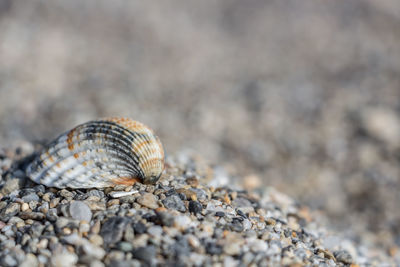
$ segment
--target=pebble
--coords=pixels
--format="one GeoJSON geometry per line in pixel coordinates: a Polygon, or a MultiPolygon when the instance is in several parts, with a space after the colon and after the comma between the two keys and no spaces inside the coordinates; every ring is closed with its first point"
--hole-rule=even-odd
{"type": "Polygon", "coordinates": [[[175,194],[175,195],[168,196],[167,198],[162,201],[162,202],[166,208],[171,209],[177,210],[181,212],[185,212],[186,210],[185,204],[184,203],[179,196],[175,194]]]}
{"type": "Polygon", "coordinates": [[[130,220],[125,217],[111,217],[105,222],[101,228],[100,233],[100,234],[103,238],[104,242],[107,244],[114,244],[122,239],[123,233],[123,232],[129,221],[130,220]]]}
{"type": "Polygon", "coordinates": [[[28,203],[32,201],[38,202],[40,198],[39,197],[36,193],[30,193],[30,194],[23,196],[22,199],[25,203],[28,203]]]}
{"type": "Polygon", "coordinates": [[[137,202],[143,206],[151,209],[155,209],[159,207],[156,196],[155,196],[151,193],[145,193],[137,199],[137,202]]]}
{"type": "Polygon", "coordinates": [[[16,178],[13,178],[6,180],[4,185],[3,186],[0,190],[0,193],[4,195],[7,195],[17,190],[21,187],[21,183],[22,183],[21,179],[16,178]]]}
{"type": "Polygon", "coordinates": [[[241,253],[241,246],[237,243],[229,243],[225,245],[223,249],[226,254],[229,255],[233,256],[238,255],[241,253]]]}
{"type": "Polygon", "coordinates": [[[149,228],[148,227],[147,232],[154,237],[158,237],[162,236],[163,231],[161,227],[159,226],[153,226],[149,228]]]}
{"type": "Polygon", "coordinates": [[[27,253],[24,260],[20,265],[20,267],[36,267],[40,264],[39,263],[35,255],[31,253],[27,253]]]}
{"type": "Polygon", "coordinates": [[[133,250],[133,245],[129,242],[119,242],[117,246],[118,249],[125,252],[128,252],[133,250]]]}
{"type": "Polygon", "coordinates": [[[86,203],[82,201],[73,201],[69,206],[69,212],[71,217],[76,220],[90,222],[92,217],[92,213],[90,209],[86,203]]]}
{"type": "Polygon", "coordinates": [[[345,264],[349,264],[353,263],[353,260],[351,256],[348,252],[344,250],[342,250],[334,252],[334,256],[336,259],[336,260],[345,264]]]}
{"type": "Polygon", "coordinates": [[[188,216],[180,215],[178,216],[176,216],[174,220],[174,225],[177,229],[184,230],[190,227],[191,220],[188,216]]]}
{"type": "Polygon", "coordinates": [[[203,208],[201,204],[197,201],[189,201],[189,203],[188,207],[190,212],[196,214],[201,212],[203,208]]]}
{"type": "Polygon", "coordinates": [[[7,207],[4,212],[5,215],[12,216],[17,215],[20,210],[20,204],[16,203],[10,203],[7,207]]]}
{"type": "Polygon", "coordinates": [[[157,252],[155,247],[153,246],[148,246],[146,247],[141,247],[132,251],[132,256],[137,259],[141,260],[147,264],[152,265],[153,265],[154,261],[155,261],[156,253],[157,252]]]}
{"type": "Polygon", "coordinates": [[[75,266],[78,260],[78,258],[76,254],[71,253],[67,252],[62,252],[64,253],[58,253],[52,256],[51,258],[51,262],[52,266],[57,267],[70,267],[75,266]]]}
{"type": "Polygon", "coordinates": [[[140,234],[141,234],[145,233],[147,229],[145,225],[143,223],[139,222],[137,223],[135,223],[133,227],[135,232],[135,233],[140,234]]]}

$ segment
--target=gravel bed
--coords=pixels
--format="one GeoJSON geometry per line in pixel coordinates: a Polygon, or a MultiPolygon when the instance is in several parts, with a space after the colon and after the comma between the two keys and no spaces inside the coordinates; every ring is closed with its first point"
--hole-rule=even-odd
{"type": "Polygon", "coordinates": [[[197,159],[182,155],[167,158],[166,171],[156,185],[146,185],[138,183],[133,186],[118,186],[114,188],[83,190],[56,189],[34,184],[24,176],[24,168],[31,158],[28,154],[33,150],[32,145],[12,151],[1,151],[0,164],[2,177],[0,187],[0,266],[202,266],[369,266],[396,265],[396,259],[376,248],[367,248],[361,244],[357,245],[350,241],[321,227],[317,215],[287,196],[271,188],[267,187],[248,192],[234,185],[228,185],[229,180],[221,170],[217,171],[197,159]]]}

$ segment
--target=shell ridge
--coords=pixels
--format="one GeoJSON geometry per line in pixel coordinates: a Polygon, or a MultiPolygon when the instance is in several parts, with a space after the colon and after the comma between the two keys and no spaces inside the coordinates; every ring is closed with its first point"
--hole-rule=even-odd
{"type": "MultiPolygon", "coordinates": [[[[64,158],[60,158],[57,162],[55,162],[45,170],[42,173],[39,178],[40,181],[43,177],[46,177],[46,174],[52,171],[56,172],[58,174],[55,176],[46,183],[52,184],[55,183],[56,179],[61,177],[72,168],[65,166],[57,172],[54,168],[58,164],[56,163],[60,163],[63,161],[68,161],[72,158],[74,158],[73,153],[68,157],[64,158]]],[[[126,163],[123,165],[118,163],[124,163],[124,159],[118,158],[118,162],[116,158],[113,162],[117,163],[117,169],[125,169],[129,170],[133,173],[132,174],[136,175],[138,174],[138,170],[137,169],[133,169],[131,168],[135,165],[127,165],[126,163]]],[[[95,165],[99,159],[95,157],[98,152],[94,151],[89,153],[89,158],[76,159],[78,163],[79,164],[81,164],[85,161],[89,160],[93,160],[95,165]]],[[[108,150],[108,153],[117,155],[117,152],[112,150],[108,150]]],[[[77,151],[74,153],[78,153],[86,151],[87,150],[82,149],[81,151],[77,151]]],[[[97,147],[96,150],[98,149],[97,147]]],[[[70,179],[66,180],[67,181],[70,179]]]]}
{"type": "MultiPolygon", "coordinates": [[[[59,151],[69,146],[67,145],[69,144],[63,143],[63,145],[58,146],[50,153],[48,153],[52,156],[60,157],[59,151]]],[[[94,140],[94,138],[88,138],[87,133],[80,133],[81,138],[79,138],[79,142],[83,142],[82,143],[85,141],[94,140]]],[[[122,139],[119,139],[115,138],[115,140],[121,141],[126,148],[127,148],[126,151],[129,151],[129,155],[131,150],[130,141],[129,143],[122,139]]],[[[46,158],[42,159],[35,165],[40,165],[50,157],[44,157],[46,158]]],[[[44,154],[52,149],[50,149],[50,148],[45,150],[40,154],[44,154]]],[[[133,159],[134,163],[137,164],[139,163],[137,159],[133,159]]],[[[119,136],[117,135],[113,136],[110,137],[112,137],[119,136]]]]}
{"type": "MultiPolygon", "coordinates": [[[[42,169],[41,174],[40,176],[44,176],[53,169],[57,164],[61,164],[62,161],[67,161],[75,155],[80,153],[85,152],[88,154],[87,157],[80,157],[79,160],[77,158],[78,163],[81,164],[85,161],[94,159],[96,153],[91,151],[88,153],[86,148],[81,148],[79,149],[74,150],[76,151],[71,151],[70,155],[67,157],[63,157],[65,158],[60,157],[50,165],[47,166],[46,169],[42,169]]],[[[116,151],[111,147],[107,149],[107,153],[110,154],[117,155],[118,159],[117,163],[117,159],[113,158],[115,163],[120,166],[118,166],[119,169],[122,164],[122,168],[126,168],[131,170],[133,173],[137,173],[139,169],[133,169],[134,166],[135,168],[135,164],[130,164],[126,163],[127,158],[128,160],[128,155],[124,155],[127,157],[123,157],[119,156],[118,151],[116,151]]],[[[93,146],[97,149],[101,148],[101,146],[93,146]]],[[[64,172],[58,172],[61,174],[64,172]]]]}

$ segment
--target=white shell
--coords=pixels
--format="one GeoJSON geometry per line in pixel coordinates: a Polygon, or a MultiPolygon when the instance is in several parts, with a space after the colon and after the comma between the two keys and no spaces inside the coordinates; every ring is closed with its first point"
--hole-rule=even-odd
{"type": "Polygon", "coordinates": [[[136,191],[127,191],[129,192],[123,191],[113,191],[109,193],[109,197],[110,196],[113,198],[119,198],[132,195],[139,192],[140,191],[134,190],[136,191]]]}
{"type": "Polygon", "coordinates": [[[146,183],[154,183],[159,179],[164,167],[164,152],[160,141],[150,128],[136,121],[125,118],[108,118],[102,120],[92,121],[82,124],[63,134],[47,146],[41,154],[28,166],[27,174],[33,181],[50,187],[65,188],[100,188],[114,186],[120,184],[130,185],[138,181],[146,183]]]}

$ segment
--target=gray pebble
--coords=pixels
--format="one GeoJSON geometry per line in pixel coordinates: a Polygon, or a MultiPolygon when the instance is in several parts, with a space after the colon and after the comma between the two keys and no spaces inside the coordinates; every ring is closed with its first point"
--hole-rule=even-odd
{"type": "Polygon", "coordinates": [[[117,244],[117,248],[122,251],[127,252],[131,251],[133,249],[133,245],[129,242],[120,242],[117,244]]]}
{"type": "Polygon", "coordinates": [[[6,254],[2,259],[1,261],[3,266],[9,267],[13,266],[17,266],[18,264],[17,260],[9,254],[6,254]]]}
{"type": "Polygon", "coordinates": [[[10,203],[7,207],[4,212],[4,215],[11,216],[9,217],[16,215],[20,210],[20,204],[16,203],[10,203]]]}
{"type": "Polygon", "coordinates": [[[153,263],[154,263],[156,254],[156,249],[155,247],[150,245],[150,246],[143,247],[133,250],[132,255],[135,258],[141,260],[150,265],[153,263]]]}
{"type": "Polygon", "coordinates": [[[92,213],[89,207],[84,202],[80,201],[73,201],[69,206],[69,213],[72,218],[77,220],[82,221],[90,222],[92,217],[92,213]]]}
{"type": "Polygon", "coordinates": [[[335,250],[334,255],[337,261],[341,262],[345,264],[349,264],[353,263],[353,261],[352,257],[348,252],[344,250],[339,250],[341,251],[336,251],[335,250]]]}
{"type": "Polygon", "coordinates": [[[179,196],[175,194],[175,195],[168,196],[167,198],[162,201],[162,202],[166,208],[170,209],[174,209],[179,211],[181,212],[185,212],[186,210],[186,208],[183,201],[179,198],[179,196]]]}
{"type": "Polygon", "coordinates": [[[29,194],[28,194],[22,197],[22,200],[26,203],[28,203],[32,201],[38,202],[40,198],[39,197],[36,193],[31,193],[29,194]]]}
{"type": "Polygon", "coordinates": [[[202,207],[201,203],[200,203],[197,201],[190,201],[188,207],[190,212],[196,214],[201,212],[202,211],[202,207]]]}
{"type": "Polygon", "coordinates": [[[125,227],[128,225],[129,221],[130,220],[125,217],[112,217],[106,221],[101,228],[100,234],[103,238],[104,242],[109,245],[114,244],[121,240],[122,238],[125,227]]]}

